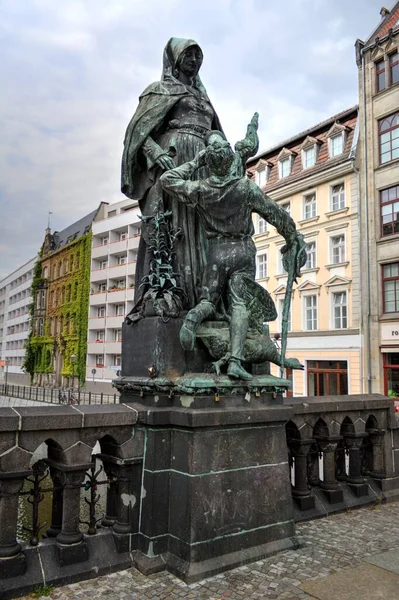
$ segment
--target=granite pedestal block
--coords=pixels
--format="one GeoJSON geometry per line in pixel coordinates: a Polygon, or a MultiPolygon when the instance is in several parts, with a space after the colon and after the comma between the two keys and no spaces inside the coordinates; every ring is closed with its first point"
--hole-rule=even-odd
{"type": "Polygon", "coordinates": [[[291,414],[290,407],[276,406],[216,407],[200,409],[173,406],[161,407],[137,403],[131,404],[139,413],[139,426],[145,430],[146,439],[139,530],[140,544],[135,556],[135,565],[146,574],[162,567],[161,556],[167,569],[189,583],[281,550],[295,547],[293,508],[286,442],[285,425],[291,414]]]}

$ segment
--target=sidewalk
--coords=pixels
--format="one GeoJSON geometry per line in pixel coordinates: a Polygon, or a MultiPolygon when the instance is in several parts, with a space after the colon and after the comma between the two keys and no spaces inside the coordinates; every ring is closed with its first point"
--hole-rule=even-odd
{"type": "Polygon", "coordinates": [[[91,580],[54,589],[49,598],[56,600],[92,599],[97,600],[182,600],[255,600],[272,598],[278,600],[314,599],[323,600],[399,600],[399,502],[353,511],[298,525],[297,534],[302,547],[296,551],[288,551],[189,586],[166,572],[147,577],[132,569],[91,580]]]}

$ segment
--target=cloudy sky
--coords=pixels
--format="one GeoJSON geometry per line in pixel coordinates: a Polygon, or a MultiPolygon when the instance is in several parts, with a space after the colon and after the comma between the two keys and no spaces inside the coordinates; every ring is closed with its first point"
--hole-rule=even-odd
{"type": "Polygon", "coordinates": [[[163,46],[171,36],[195,38],[202,47],[204,58],[201,76],[226,132],[232,142],[241,137],[255,109],[260,113],[260,147],[264,149],[357,103],[357,70],[353,45],[357,38],[365,39],[378,23],[382,0],[166,0],[0,0],[0,206],[0,279],[34,256],[41,245],[50,210],[52,229],[60,230],[94,209],[100,201],[114,202],[122,198],[119,191],[121,150],[126,126],[136,107],[139,94],[151,82],[160,79],[163,46]]]}

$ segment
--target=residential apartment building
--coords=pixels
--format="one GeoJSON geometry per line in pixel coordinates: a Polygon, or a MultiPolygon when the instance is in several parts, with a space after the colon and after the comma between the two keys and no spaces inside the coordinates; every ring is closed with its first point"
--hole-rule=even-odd
{"type": "Polygon", "coordinates": [[[94,383],[99,390],[99,383],[105,384],[104,391],[111,391],[111,382],[121,368],[121,344],[122,324],[126,315],[133,307],[136,261],[140,235],[140,223],[138,203],[126,199],[106,207],[104,218],[93,223],[92,238],[89,309],[86,376],[87,384],[94,383]]]}
{"type": "Polygon", "coordinates": [[[33,269],[37,258],[33,258],[5,278],[0,283],[0,376],[4,377],[7,370],[7,378],[9,382],[20,384],[29,382],[29,378],[22,370],[25,353],[25,344],[29,334],[30,308],[32,299],[30,290],[33,276],[33,269]]]}
{"type": "MultiPolygon", "coordinates": [[[[307,395],[353,394],[361,392],[361,348],[359,290],[359,254],[358,173],[354,163],[358,131],[356,106],[333,117],[258,155],[248,163],[248,174],[266,193],[292,216],[307,245],[307,262],[293,291],[290,315],[287,356],[296,357],[306,366],[304,372],[287,370],[286,376],[293,380],[293,392],[296,396],[307,395]]],[[[276,303],[279,319],[269,324],[272,338],[281,333],[282,325],[281,318],[287,283],[287,274],[284,270],[281,251],[285,241],[272,226],[256,215],[254,222],[257,253],[257,281],[267,288],[276,303]]],[[[279,369],[272,364],[272,374],[279,375],[279,369]]]]}
{"type": "Polygon", "coordinates": [[[88,310],[89,304],[92,226],[95,219],[103,217],[106,204],[101,202],[98,208],[60,232],[51,233],[50,227],[46,229],[45,237],[34,272],[32,284],[33,308],[31,331],[26,345],[25,368],[31,375],[33,383],[41,386],[46,385],[59,387],[85,381],[86,363],[88,310]]]}
{"type": "Polygon", "coordinates": [[[356,56],[359,73],[359,164],[361,172],[361,190],[362,204],[361,209],[362,297],[364,320],[364,369],[366,377],[365,391],[399,395],[399,1],[390,11],[384,7],[380,12],[381,18],[376,28],[366,41],[356,40],[356,56]]]}

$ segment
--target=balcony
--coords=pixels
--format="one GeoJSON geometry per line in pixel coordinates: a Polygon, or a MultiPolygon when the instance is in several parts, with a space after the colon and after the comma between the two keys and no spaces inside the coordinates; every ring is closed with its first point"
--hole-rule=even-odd
{"type": "Polygon", "coordinates": [[[100,317],[92,316],[94,317],[89,317],[88,324],[88,329],[91,330],[100,330],[105,328],[105,317],[100,317]]]}
{"type": "Polygon", "coordinates": [[[108,268],[104,268],[106,269],[95,269],[91,271],[90,279],[92,283],[100,282],[105,280],[106,278],[107,280],[108,272],[108,268]]]}
{"type": "Polygon", "coordinates": [[[107,316],[106,321],[106,327],[109,328],[115,329],[122,328],[122,324],[124,320],[125,316],[126,315],[119,315],[117,316],[107,316]]]}
{"type": "Polygon", "coordinates": [[[103,354],[105,350],[105,344],[104,342],[96,341],[89,341],[87,345],[87,353],[90,354],[95,354],[95,355],[99,354],[103,354]]]}
{"type": "Polygon", "coordinates": [[[126,239],[124,240],[112,242],[108,245],[109,247],[109,253],[112,254],[121,254],[126,252],[128,247],[128,240],[126,239]]]}
{"type": "Polygon", "coordinates": [[[107,293],[105,292],[95,292],[90,295],[90,301],[89,301],[91,306],[105,305],[107,300],[107,293]]]}
{"type": "Polygon", "coordinates": [[[109,303],[116,304],[124,303],[126,299],[126,288],[119,288],[117,289],[112,289],[108,290],[107,302],[109,303]]]}
{"type": "Polygon", "coordinates": [[[139,234],[132,237],[128,238],[128,249],[130,250],[134,250],[138,249],[140,239],[140,235],[139,234]]]}
{"type": "Polygon", "coordinates": [[[108,254],[108,244],[104,245],[100,245],[92,247],[91,255],[93,260],[94,259],[103,258],[107,258],[108,254]]]}
{"type": "Polygon", "coordinates": [[[105,344],[105,353],[109,355],[110,354],[121,354],[121,341],[114,341],[110,340],[112,341],[106,341],[105,344]]]}

